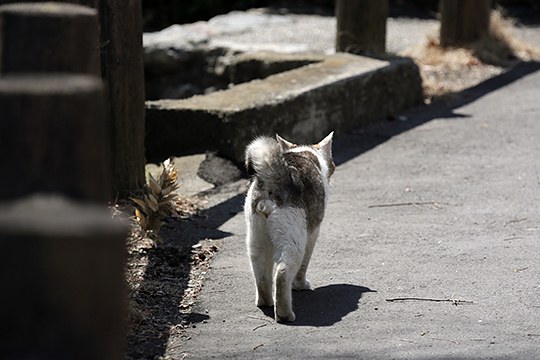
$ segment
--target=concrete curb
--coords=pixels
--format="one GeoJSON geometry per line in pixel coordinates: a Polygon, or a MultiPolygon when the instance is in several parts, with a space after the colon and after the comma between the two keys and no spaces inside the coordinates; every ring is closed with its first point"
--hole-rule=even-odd
{"type": "Polygon", "coordinates": [[[238,85],[226,90],[182,100],[160,100],[147,102],[146,121],[147,138],[146,142],[147,156],[151,159],[162,158],[187,152],[193,149],[204,150],[215,150],[236,161],[243,161],[244,146],[257,135],[278,133],[297,142],[311,143],[322,138],[331,130],[339,134],[378,118],[396,113],[422,101],[422,86],[418,68],[411,60],[403,58],[385,61],[341,53],[335,55],[314,57],[315,63],[267,77],[263,80],[256,80],[238,85]]]}

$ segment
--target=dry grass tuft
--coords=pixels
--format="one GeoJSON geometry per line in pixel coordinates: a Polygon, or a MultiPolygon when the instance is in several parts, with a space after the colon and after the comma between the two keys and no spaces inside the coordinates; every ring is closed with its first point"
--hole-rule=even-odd
{"type": "Polygon", "coordinates": [[[528,61],[540,59],[540,50],[516,37],[514,31],[516,23],[513,19],[504,17],[502,10],[496,10],[491,13],[489,33],[478,41],[470,45],[470,49],[477,58],[484,63],[504,67],[512,65],[516,61],[528,61]]]}
{"type": "Polygon", "coordinates": [[[135,217],[136,221],[146,236],[157,239],[159,235],[159,231],[165,218],[173,216],[177,216],[181,213],[191,213],[190,205],[183,201],[177,193],[179,186],[177,181],[178,175],[177,170],[171,160],[168,159],[162,163],[162,171],[158,179],[155,179],[152,174],[148,173],[147,183],[144,190],[144,194],[140,197],[132,197],[131,199],[135,205],[135,217]]]}
{"type": "Polygon", "coordinates": [[[423,80],[426,102],[430,102],[434,98],[446,97],[479,83],[502,72],[504,67],[510,66],[520,61],[540,60],[540,50],[516,38],[514,32],[515,22],[511,19],[505,18],[500,10],[494,10],[491,15],[490,28],[488,34],[478,41],[465,47],[441,48],[438,33],[428,36],[427,42],[420,47],[404,53],[403,55],[412,57],[420,67],[423,80]]]}

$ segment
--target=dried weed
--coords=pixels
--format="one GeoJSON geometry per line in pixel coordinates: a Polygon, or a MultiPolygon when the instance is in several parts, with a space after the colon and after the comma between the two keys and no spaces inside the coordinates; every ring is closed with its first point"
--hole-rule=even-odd
{"type": "Polygon", "coordinates": [[[540,60],[540,50],[517,38],[515,34],[515,21],[505,17],[501,10],[494,10],[491,15],[490,28],[488,34],[478,41],[464,47],[455,47],[445,48],[441,47],[438,34],[431,34],[424,45],[414,49],[406,51],[401,55],[410,56],[419,65],[423,82],[425,96],[428,103],[435,98],[446,98],[451,97],[458,92],[470,87],[499,74],[507,67],[511,66],[520,61],[540,60]]]}

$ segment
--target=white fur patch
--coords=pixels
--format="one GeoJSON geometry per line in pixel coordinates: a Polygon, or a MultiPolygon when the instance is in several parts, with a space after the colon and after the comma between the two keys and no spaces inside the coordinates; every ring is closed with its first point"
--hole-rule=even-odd
{"type": "Polygon", "coordinates": [[[277,209],[268,216],[267,222],[271,240],[276,250],[275,256],[274,260],[278,263],[282,261],[288,264],[294,264],[298,263],[299,268],[307,242],[307,231],[306,214],[304,210],[299,208],[287,206],[282,208],[277,209]]]}

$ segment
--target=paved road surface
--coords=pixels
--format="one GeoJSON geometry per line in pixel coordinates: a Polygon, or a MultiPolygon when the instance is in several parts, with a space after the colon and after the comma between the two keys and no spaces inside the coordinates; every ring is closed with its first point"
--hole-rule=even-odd
{"type": "MultiPolygon", "coordinates": [[[[275,324],[270,311],[262,311],[254,306],[254,289],[245,250],[243,212],[232,217],[219,228],[234,235],[226,238],[214,262],[193,317],[194,325],[186,336],[169,338],[169,354],[172,358],[203,359],[316,359],[351,358],[382,359],[540,359],[540,65],[521,66],[474,89],[450,106],[439,105],[411,110],[400,120],[378,124],[338,138],[334,148],[338,167],[333,178],[327,214],[309,272],[313,290],[293,294],[297,321],[289,325],[275,324]],[[400,297],[442,300],[451,299],[464,301],[458,304],[425,300],[387,301],[400,297]]],[[[239,210],[242,194],[215,208],[225,214],[239,210]]]]}

